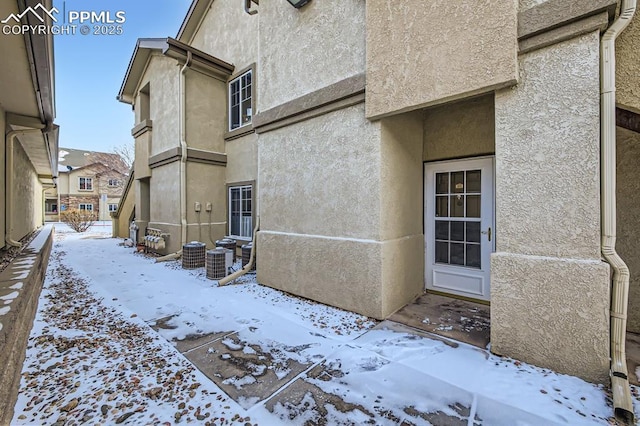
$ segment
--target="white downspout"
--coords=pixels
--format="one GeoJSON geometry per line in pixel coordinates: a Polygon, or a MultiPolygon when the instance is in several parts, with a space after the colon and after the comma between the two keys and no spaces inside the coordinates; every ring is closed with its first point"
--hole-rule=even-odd
{"type": "Polygon", "coordinates": [[[6,222],[5,243],[10,246],[17,247],[21,247],[21,243],[12,239],[13,223],[12,213],[8,207],[13,203],[13,161],[14,145],[16,137],[31,133],[42,133],[42,129],[29,129],[27,130],[21,130],[11,131],[5,135],[6,147],[6,168],[5,172],[6,192],[6,222]]]}
{"type": "MultiPolygon", "coordinates": [[[[180,72],[179,99],[180,97],[179,109],[180,131],[180,145],[181,149],[180,170],[180,203],[181,225],[181,248],[187,243],[187,213],[186,190],[186,171],[187,153],[186,130],[186,70],[190,67],[192,60],[192,53],[187,50],[187,58],[185,64],[181,67],[180,72]]],[[[156,263],[180,258],[182,254],[182,248],[179,251],[156,259],[156,263]]]]}
{"type": "Polygon", "coordinates": [[[616,416],[631,424],[635,421],[628,379],[625,348],[629,279],[629,269],[616,251],[616,144],[615,107],[616,100],[615,91],[615,41],[619,34],[627,27],[634,15],[636,8],[636,0],[622,0],[619,16],[603,35],[601,42],[601,171],[602,233],[601,248],[602,254],[613,270],[613,277],[611,297],[611,367],[610,371],[614,410],[616,416]]]}

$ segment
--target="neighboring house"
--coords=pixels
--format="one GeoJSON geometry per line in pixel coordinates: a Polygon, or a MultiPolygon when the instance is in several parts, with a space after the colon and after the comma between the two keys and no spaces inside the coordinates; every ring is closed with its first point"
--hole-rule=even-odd
{"type": "Polygon", "coordinates": [[[640,89],[638,85],[640,22],[638,14],[617,41],[618,193],[609,190],[610,164],[601,175],[601,128],[615,128],[612,102],[607,114],[600,114],[601,36],[617,16],[615,0],[521,0],[517,2],[357,0],[314,0],[297,10],[284,0],[251,4],[228,0],[194,0],[176,39],[139,39],[118,97],[135,108],[135,219],[141,230],[154,227],[167,235],[166,253],[177,252],[186,241],[201,240],[208,244],[227,234],[247,241],[259,215],[261,227],[257,237],[258,281],[271,287],[377,318],[383,319],[425,291],[483,301],[491,304],[491,351],[598,382],[608,380],[611,353],[609,312],[612,307],[610,266],[602,257],[601,241],[610,241],[616,225],[600,225],[614,206],[611,195],[618,195],[618,248],[631,270],[629,329],[640,333],[640,227],[637,166],[640,160],[640,89]]]}
{"type": "Polygon", "coordinates": [[[60,211],[72,209],[91,211],[95,213],[95,218],[102,221],[111,220],[111,214],[117,211],[125,184],[128,178],[126,165],[118,154],[106,153],[64,148],[60,148],[59,155],[59,172],[57,188],[47,190],[45,194],[45,204],[46,220],[51,221],[60,221],[60,211]]]}
{"type": "MultiPolygon", "coordinates": [[[[43,189],[53,186],[57,174],[58,126],[53,123],[55,117],[53,35],[26,33],[22,35],[0,34],[0,51],[2,55],[0,62],[0,125],[4,139],[0,147],[0,173],[2,180],[0,187],[0,248],[11,246],[43,224],[44,220],[43,189]]],[[[35,6],[37,2],[8,0],[0,4],[0,19],[4,19],[14,14],[18,14],[30,5],[35,6]]],[[[36,25],[37,19],[30,13],[23,18],[24,23],[36,25]]],[[[43,1],[42,6],[51,8],[51,1],[43,1]]]]}

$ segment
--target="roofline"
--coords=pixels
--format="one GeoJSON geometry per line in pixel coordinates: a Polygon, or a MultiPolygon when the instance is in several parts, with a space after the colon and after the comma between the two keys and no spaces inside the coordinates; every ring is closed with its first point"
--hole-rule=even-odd
{"type": "Polygon", "coordinates": [[[211,6],[214,0],[193,0],[185,17],[177,34],[176,39],[185,43],[191,43],[192,40],[196,32],[197,32],[204,17],[211,6]]]}
{"type": "Polygon", "coordinates": [[[144,73],[152,51],[157,51],[182,63],[186,63],[189,58],[191,62],[190,66],[207,74],[221,78],[226,78],[232,74],[235,68],[233,64],[228,63],[191,46],[169,37],[165,38],[144,38],[138,39],[131,59],[117,98],[121,102],[129,104],[134,104],[135,92],[138,84],[144,73]]]}

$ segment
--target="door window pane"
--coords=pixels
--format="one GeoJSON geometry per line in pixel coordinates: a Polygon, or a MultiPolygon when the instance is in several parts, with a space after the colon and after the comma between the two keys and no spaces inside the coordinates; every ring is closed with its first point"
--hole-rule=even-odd
{"type": "Polygon", "coordinates": [[[464,200],[464,196],[460,195],[452,195],[450,198],[451,206],[451,210],[450,217],[465,217],[464,200]]]}
{"type": "Polygon", "coordinates": [[[448,255],[449,247],[449,243],[447,242],[443,242],[437,241],[435,245],[435,262],[440,263],[447,263],[449,262],[448,255]]]}
{"type": "Polygon", "coordinates": [[[466,210],[466,217],[471,218],[480,218],[480,203],[481,195],[470,195],[466,197],[466,202],[467,206],[466,210]]]}
{"type": "Polygon", "coordinates": [[[435,238],[438,240],[448,240],[449,238],[449,222],[447,221],[436,221],[435,232],[435,238]]]}
{"type": "Polygon", "coordinates": [[[480,250],[480,244],[466,244],[466,266],[470,267],[479,268],[481,267],[480,250]]]}
{"type": "Polygon", "coordinates": [[[479,170],[466,171],[466,186],[467,184],[466,193],[481,193],[481,171],[479,170]]]}
{"type": "Polygon", "coordinates": [[[436,217],[447,217],[449,216],[448,209],[448,198],[450,197],[444,196],[439,196],[437,197],[436,198],[436,211],[435,213],[436,217]]]}
{"type": "Polygon", "coordinates": [[[465,259],[464,261],[465,252],[464,254],[465,248],[465,244],[459,243],[450,243],[450,264],[455,265],[465,265],[465,259]]]}
{"type": "Polygon", "coordinates": [[[437,173],[436,176],[436,194],[448,194],[449,190],[449,177],[448,173],[437,173]]]}
{"type": "Polygon", "coordinates": [[[480,223],[478,222],[466,222],[466,241],[468,242],[472,242],[479,243],[480,241],[480,223]]]}
{"type": "Polygon", "coordinates": [[[452,172],[451,175],[451,193],[463,193],[464,191],[464,178],[465,172],[452,172]]]}
{"type": "Polygon", "coordinates": [[[465,223],[463,222],[456,222],[452,221],[450,227],[451,225],[451,235],[450,240],[453,241],[464,241],[464,234],[465,226],[464,228],[465,223]]]}

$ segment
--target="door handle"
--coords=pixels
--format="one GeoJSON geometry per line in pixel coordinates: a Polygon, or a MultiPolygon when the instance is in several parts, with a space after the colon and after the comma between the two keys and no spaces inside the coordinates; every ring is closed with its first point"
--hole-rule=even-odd
{"type": "Polygon", "coordinates": [[[488,237],[488,241],[491,241],[492,235],[492,230],[490,226],[487,231],[483,231],[480,233],[487,235],[488,237]]]}

